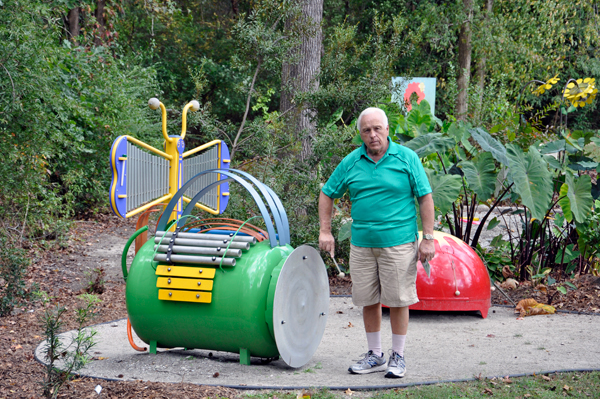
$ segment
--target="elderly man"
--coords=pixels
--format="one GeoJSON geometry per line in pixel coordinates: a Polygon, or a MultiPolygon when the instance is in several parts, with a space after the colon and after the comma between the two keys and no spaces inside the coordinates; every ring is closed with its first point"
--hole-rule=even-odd
{"type": "Polygon", "coordinates": [[[321,249],[334,255],[335,242],[331,232],[333,199],[342,197],[347,190],[352,204],[352,231],[350,261],[350,269],[353,283],[352,296],[354,305],[363,307],[363,319],[367,338],[368,350],[364,358],[348,368],[349,373],[362,374],[386,370],[385,378],[399,378],[405,375],[404,347],[409,321],[409,306],[419,301],[416,292],[417,259],[424,261],[433,259],[435,252],[433,237],[434,206],[429,183],[421,163],[415,152],[389,140],[389,128],[386,113],[378,108],[367,108],[358,117],[358,128],[364,144],[343,159],[322,189],[319,201],[320,230],[319,245],[321,249]],[[392,346],[388,365],[382,351],[381,336],[382,303],[389,307],[392,333],[392,346]],[[424,238],[418,246],[418,232],[414,197],[418,198],[424,238]]]}

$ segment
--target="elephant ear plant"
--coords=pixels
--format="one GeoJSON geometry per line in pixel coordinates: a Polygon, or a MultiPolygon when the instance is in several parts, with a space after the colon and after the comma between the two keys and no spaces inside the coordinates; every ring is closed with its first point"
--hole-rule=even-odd
{"type": "MultiPolygon", "coordinates": [[[[415,151],[422,160],[432,187],[437,217],[441,216],[450,233],[476,248],[484,228],[492,229],[500,222],[496,217],[486,223],[498,205],[504,200],[509,200],[515,204],[517,209],[508,212],[521,220],[521,225],[516,227],[522,233],[516,237],[511,236],[509,227],[509,244],[512,262],[517,268],[520,279],[546,277],[552,269],[563,264],[561,259],[557,259],[557,254],[564,254],[568,244],[577,244],[577,227],[586,221],[592,209],[594,188],[588,175],[582,174],[582,170],[598,167],[598,163],[588,157],[583,146],[598,139],[588,133],[563,131],[562,139],[545,144],[535,143],[524,149],[514,143],[503,144],[484,129],[453,121],[436,124],[433,118],[424,118],[422,114],[430,108],[423,100],[418,108],[414,108],[404,119],[404,126],[390,135],[394,140],[415,151]],[[475,217],[479,204],[487,205],[487,211],[476,226],[475,217]],[[564,216],[565,225],[557,225],[551,221],[557,216],[558,205],[564,216]],[[427,121],[418,126],[411,125],[412,121],[427,121]],[[413,111],[421,114],[419,118],[412,117],[413,111]]],[[[530,131],[534,128],[525,122],[519,129],[530,131]]],[[[518,137],[513,131],[512,137],[518,137]]]]}

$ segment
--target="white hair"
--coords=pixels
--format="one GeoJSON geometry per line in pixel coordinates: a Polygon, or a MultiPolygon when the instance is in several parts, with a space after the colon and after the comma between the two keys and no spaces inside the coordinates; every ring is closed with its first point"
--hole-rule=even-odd
{"type": "Polygon", "coordinates": [[[360,132],[361,128],[361,120],[363,116],[373,113],[377,112],[381,115],[384,126],[384,127],[388,127],[388,120],[387,116],[383,110],[379,108],[375,107],[369,107],[362,111],[358,118],[357,123],[358,129],[360,132]]]}

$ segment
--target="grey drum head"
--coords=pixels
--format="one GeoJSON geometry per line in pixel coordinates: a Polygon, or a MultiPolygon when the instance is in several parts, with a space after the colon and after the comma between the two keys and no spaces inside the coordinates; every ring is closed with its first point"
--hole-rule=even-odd
{"type": "Polygon", "coordinates": [[[281,357],[290,367],[300,367],[304,365],[310,360],[320,343],[325,329],[329,304],[329,286],[327,273],[325,265],[318,252],[312,246],[304,245],[294,250],[285,261],[276,284],[273,307],[273,326],[276,344],[281,357]]]}

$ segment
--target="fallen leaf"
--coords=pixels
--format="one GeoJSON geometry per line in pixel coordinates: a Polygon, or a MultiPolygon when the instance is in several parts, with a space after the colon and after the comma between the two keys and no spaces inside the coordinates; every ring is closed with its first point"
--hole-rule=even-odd
{"type": "Polygon", "coordinates": [[[507,376],[501,379],[502,381],[503,382],[508,384],[512,383],[512,382],[509,377],[510,376],[507,376]]]}
{"type": "Polygon", "coordinates": [[[343,314],[343,311],[338,311],[335,313],[339,314],[343,314]]]}
{"type": "Polygon", "coordinates": [[[348,396],[351,396],[353,393],[349,387],[345,392],[348,396]]]}
{"type": "Polygon", "coordinates": [[[511,270],[509,265],[505,265],[502,270],[502,274],[506,280],[508,278],[514,277],[514,275],[512,271],[511,270]]]}
{"type": "Polygon", "coordinates": [[[571,389],[568,385],[564,385],[563,388],[563,390],[568,391],[571,389]]]}
{"type": "Polygon", "coordinates": [[[507,289],[516,289],[517,285],[519,284],[516,280],[511,278],[507,278],[501,285],[502,288],[507,289]]]}
{"type": "Polygon", "coordinates": [[[297,399],[310,399],[311,397],[310,393],[304,390],[303,390],[297,394],[297,399]]]}
{"type": "Polygon", "coordinates": [[[551,381],[551,378],[547,376],[543,375],[542,378],[543,379],[546,381],[551,381]]]}
{"type": "Polygon", "coordinates": [[[495,335],[493,334],[489,334],[485,337],[491,338],[495,338],[495,335]]]}
{"type": "Polygon", "coordinates": [[[540,291],[546,294],[547,294],[548,290],[547,292],[547,288],[546,286],[542,284],[538,284],[535,288],[535,289],[540,291]]]}
{"type": "Polygon", "coordinates": [[[493,395],[493,393],[491,389],[487,388],[482,392],[482,394],[493,395]]]}
{"type": "Polygon", "coordinates": [[[219,372],[215,372],[213,375],[213,378],[215,378],[219,377],[220,373],[219,372]]]}
{"type": "Polygon", "coordinates": [[[535,300],[531,298],[520,300],[515,309],[515,313],[519,313],[521,318],[522,317],[534,315],[549,314],[555,314],[555,308],[549,305],[539,303],[535,300]]]}
{"type": "Polygon", "coordinates": [[[527,398],[531,397],[533,395],[529,394],[525,394],[524,397],[527,398]]]}

